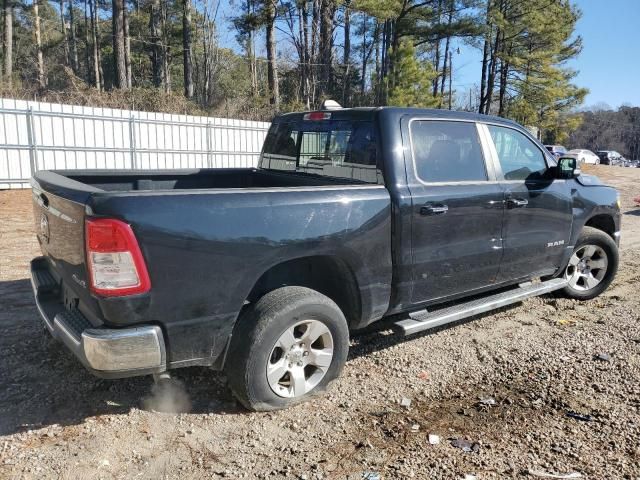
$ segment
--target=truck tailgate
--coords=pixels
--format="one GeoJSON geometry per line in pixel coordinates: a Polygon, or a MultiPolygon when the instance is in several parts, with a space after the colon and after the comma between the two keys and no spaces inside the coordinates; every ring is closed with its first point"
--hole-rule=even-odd
{"type": "Polygon", "coordinates": [[[35,228],[36,235],[40,246],[43,257],[47,260],[50,272],[59,288],[59,292],[65,302],[70,301],[74,298],[90,301],[90,296],[87,287],[87,276],[85,264],[84,229],[85,205],[81,199],[89,199],[89,192],[83,195],[79,191],[71,199],[66,191],[46,187],[50,186],[33,180],[32,188],[35,228]]]}

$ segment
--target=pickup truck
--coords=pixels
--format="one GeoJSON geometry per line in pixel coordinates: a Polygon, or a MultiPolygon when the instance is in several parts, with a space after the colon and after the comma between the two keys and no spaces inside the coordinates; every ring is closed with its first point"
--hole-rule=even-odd
{"type": "Polygon", "coordinates": [[[523,127],[502,118],[448,111],[384,107],[324,110],[280,115],[267,133],[258,168],[157,171],[37,171],[32,180],[35,226],[42,254],[31,263],[34,297],[47,330],[63,342],[94,375],[110,378],[150,374],[160,376],[175,368],[198,365],[224,370],[233,393],[250,410],[280,409],[322,391],[340,372],[347,358],[350,334],[384,318],[401,333],[412,334],[556,290],[581,301],[595,297],[608,287],[617,271],[620,216],[618,192],[579,170],[573,157],[556,159],[523,127]]]}

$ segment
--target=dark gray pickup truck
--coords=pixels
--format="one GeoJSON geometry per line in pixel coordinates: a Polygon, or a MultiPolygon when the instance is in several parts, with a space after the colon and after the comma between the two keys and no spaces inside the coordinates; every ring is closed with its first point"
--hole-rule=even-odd
{"type": "Polygon", "coordinates": [[[349,333],[386,317],[407,335],[556,290],[578,300],[598,296],[611,282],[617,270],[620,215],[617,191],[578,171],[574,158],[555,159],[522,127],[504,119],[456,112],[395,108],[330,110],[282,115],[273,122],[266,139],[258,168],[166,171],[39,171],[32,180],[36,232],[43,254],[32,261],[32,281],[38,308],[50,333],[62,340],[92,373],[109,378],[161,373],[180,367],[197,365],[225,369],[231,389],[246,407],[258,410],[281,408],[323,390],[339,374],[348,355],[349,333]]]}

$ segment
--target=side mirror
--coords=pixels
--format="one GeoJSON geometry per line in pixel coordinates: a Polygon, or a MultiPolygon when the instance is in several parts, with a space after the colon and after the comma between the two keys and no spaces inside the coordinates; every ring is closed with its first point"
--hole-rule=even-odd
{"type": "Polygon", "coordinates": [[[578,168],[576,159],[572,157],[559,157],[557,168],[558,178],[567,179],[575,178],[581,174],[581,170],[578,168]]]}

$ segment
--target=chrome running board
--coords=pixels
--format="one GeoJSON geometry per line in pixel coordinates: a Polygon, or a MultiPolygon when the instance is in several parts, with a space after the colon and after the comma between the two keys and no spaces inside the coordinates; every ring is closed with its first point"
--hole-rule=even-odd
{"type": "Polygon", "coordinates": [[[559,278],[536,283],[526,283],[514,289],[430,312],[423,310],[409,314],[410,318],[399,321],[394,324],[401,329],[404,335],[409,335],[486,312],[524,300],[530,297],[542,295],[565,287],[568,282],[564,279],[559,278]]]}

